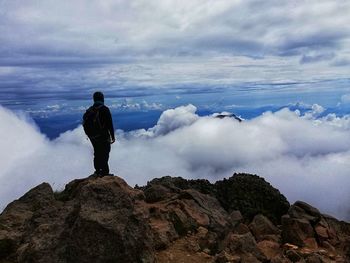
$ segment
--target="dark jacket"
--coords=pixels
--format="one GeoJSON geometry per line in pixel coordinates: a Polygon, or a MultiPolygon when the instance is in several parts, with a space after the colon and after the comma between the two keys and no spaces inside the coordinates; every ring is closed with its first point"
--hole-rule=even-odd
{"type": "Polygon", "coordinates": [[[115,141],[115,137],[113,124],[112,117],[110,111],[108,107],[102,104],[98,103],[94,103],[93,107],[99,108],[99,119],[101,124],[102,130],[101,139],[106,140],[104,139],[109,140],[110,138],[115,141]]]}

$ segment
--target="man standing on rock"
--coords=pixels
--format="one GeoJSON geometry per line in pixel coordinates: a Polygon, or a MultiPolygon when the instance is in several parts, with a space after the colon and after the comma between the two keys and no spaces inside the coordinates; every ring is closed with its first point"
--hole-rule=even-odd
{"type": "Polygon", "coordinates": [[[109,173],[109,169],[108,162],[111,146],[115,141],[114,129],[113,125],[112,118],[110,111],[108,107],[104,105],[104,97],[103,93],[98,91],[93,94],[93,98],[94,104],[87,110],[83,116],[83,127],[86,134],[89,138],[91,142],[94,149],[94,167],[95,169],[94,176],[100,177],[108,175],[114,175],[109,173]]]}

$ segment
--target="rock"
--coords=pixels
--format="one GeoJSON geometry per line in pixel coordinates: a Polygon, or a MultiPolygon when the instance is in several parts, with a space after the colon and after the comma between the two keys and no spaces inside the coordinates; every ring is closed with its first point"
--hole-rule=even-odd
{"type": "MultiPolygon", "coordinates": [[[[11,221],[17,225],[18,233],[15,237],[16,250],[18,251],[17,257],[20,262],[89,262],[108,262],[112,261],[135,262],[153,262],[152,234],[148,225],[144,225],[144,219],[137,211],[134,204],[140,198],[140,192],[131,188],[121,179],[117,177],[105,177],[97,179],[89,179],[74,181],[66,186],[66,190],[59,196],[60,200],[68,200],[64,202],[56,200],[51,188],[48,184],[43,184],[35,188],[18,200],[8,206],[0,217],[0,222],[5,223],[11,221]],[[19,210],[23,216],[18,218],[19,210]]],[[[7,255],[7,258],[12,258],[12,255],[7,255]]],[[[12,232],[15,229],[10,226],[12,232]]]]}
{"type": "Polygon", "coordinates": [[[75,262],[79,263],[92,262],[140,262],[144,263],[161,262],[185,262],[200,263],[225,262],[268,262],[279,263],[300,262],[350,262],[350,225],[329,216],[320,214],[317,209],[302,202],[297,202],[288,210],[289,204],[284,201],[284,197],[261,178],[251,175],[237,174],[227,180],[223,180],[213,184],[206,180],[188,180],[180,178],[165,177],[153,180],[144,187],[131,188],[125,181],[117,177],[89,178],[75,180],[69,183],[62,192],[53,192],[49,184],[44,183],[34,188],[22,197],[8,205],[0,216],[0,262],[6,263],[45,262],[75,262]],[[282,217],[282,225],[274,226],[280,219],[282,211],[289,212],[282,217]]]}
{"type": "Polygon", "coordinates": [[[330,253],[335,254],[336,252],[335,248],[330,243],[326,241],[325,240],[322,244],[323,247],[330,253]]]}
{"type": "Polygon", "coordinates": [[[154,218],[150,218],[149,221],[150,226],[153,234],[153,245],[155,249],[162,249],[167,247],[172,241],[176,240],[179,236],[176,231],[173,224],[167,220],[154,218]]]}
{"type": "Polygon", "coordinates": [[[299,247],[295,245],[288,243],[284,243],[286,244],[283,244],[282,248],[285,250],[297,250],[299,247]]]}
{"type": "MultiPolygon", "coordinates": [[[[269,238],[269,236],[274,236],[279,235],[280,232],[278,228],[274,226],[270,220],[266,217],[260,214],[255,216],[253,220],[249,226],[249,228],[255,237],[257,241],[260,241],[269,238]]],[[[278,241],[278,238],[274,238],[277,239],[278,241]]]]}
{"type": "Polygon", "coordinates": [[[289,243],[302,247],[306,245],[305,241],[309,238],[314,238],[314,231],[311,225],[308,220],[300,218],[292,218],[288,215],[284,215],[282,218],[282,238],[284,243],[289,243]]]}
{"type": "Polygon", "coordinates": [[[150,188],[154,187],[156,185],[160,185],[166,188],[170,191],[175,193],[179,193],[182,190],[192,189],[196,190],[201,193],[206,194],[208,194],[212,196],[215,196],[215,192],[216,190],[213,184],[212,184],[207,180],[203,179],[191,180],[187,180],[180,177],[174,177],[167,176],[160,178],[156,178],[149,182],[147,182],[147,185],[143,187],[137,187],[140,189],[146,192],[150,188]]]}
{"type": "Polygon", "coordinates": [[[222,251],[220,254],[216,255],[215,259],[215,263],[239,263],[241,262],[241,258],[239,256],[233,255],[230,254],[225,251],[222,251]]]}
{"type": "Polygon", "coordinates": [[[164,187],[165,186],[154,184],[156,185],[151,185],[151,186],[144,190],[145,198],[146,202],[153,203],[158,201],[165,200],[171,196],[171,193],[168,188],[164,187]]]}
{"type": "Polygon", "coordinates": [[[302,242],[304,242],[304,246],[308,248],[315,249],[319,248],[318,247],[318,246],[317,242],[315,238],[307,238],[302,242]]]}
{"type": "Polygon", "coordinates": [[[248,233],[250,233],[250,230],[248,226],[242,223],[241,223],[234,228],[234,233],[241,235],[248,233]]]}
{"type": "Polygon", "coordinates": [[[347,260],[348,259],[350,263],[350,238],[348,238],[343,242],[342,247],[342,249],[347,260]]]}
{"type": "Polygon", "coordinates": [[[228,215],[224,209],[223,209],[215,198],[207,194],[204,194],[192,189],[182,190],[178,198],[188,205],[184,207],[185,211],[200,225],[207,226],[211,229],[214,229],[218,231],[225,228],[228,224],[228,215]],[[198,215],[193,211],[202,211],[204,215],[198,215]],[[196,207],[198,209],[192,209],[196,207]]]}
{"type": "Polygon", "coordinates": [[[306,203],[301,201],[297,201],[289,208],[288,213],[292,218],[296,218],[309,220],[313,224],[318,222],[321,218],[321,214],[319,210],[312,206],[306,203]]]}
{"type": "Polygon", "coordinates": [[[268,260],[271,260],[281,253],[280,246],[280,244],[276,242],[272,241],[265,240],[258,242],[257,246],[259,249],[265,256],[268,260]]]}
{"type": "Polygon", "coordinates": [[[318,237],[321,241],[329,239],[329,236],[327,228],[321,225],[316,225],[315,229],[314,227],[316,233],[318,237]]]}
{"type": "Polygon", "coordinates": [[[235,210],[239,210],[245,218],[251,221],[256,214],[263,214],[275,223],[279,223],[281,216],[287,212],[289,208],[289,204],[287,200],[278,190],[274,188],[262,178],[255,175],[241,174],[235,174],[228,179],[224,179],[223,181],[219,181],[215,183],[216,188],[217,198],[225,209],[230,212],[235,210]]]}
{"type": "Polygon", "coordinates": [[[323,263],[324,261],[320,255],[316,254],[313,254],[309,256],[306,259],[306,263],[323,263]]]}
{"type": "Polygon", "coordinates": [[[283,256],[278,256],[274,257],[271,261],[271,263],[290,263],[291,261],[287,258],[286,258],[283,256]]]}
{"type": "Polygon", "coordinates": [[[253,255],[251,253],[247,253],[247,254],[242,255],[241,262],[248,263],[261,263],[262,261],[258,259],[253,255]]]}
{"type": "Polygon", "coordinates": [[[240,211],[239,210],[235,210],[230,213],[229,219],[231,223],[231,224],[235,225],[241,223],[244,219],[240,211]]]}
{"type": "Polygon", "coordinates": [[[245,234],[241,235],[233,233],[229,233],[221,245],[222,247],[226,249],[232,254],[237,255],[242,257],[247,255],[250,254],[257,259],[261,261],[267,260],[264,254],[260,251],[254,238],[252,234],[250,232],[245,234]]]}
{"type": "Polygon", "coordinates": [[[200,226],[197,230],[197,237],[201,239],[207,238],[206,237],[208,233],[208,230],[205,228],[200,226]]]}
{"type": "Polygon", "coordinates": [[[291,260],[293,262],[298,262],[302,260],[302,257],[301,256],[297,251],[293,250],[287,250],[285,254],[286,254],[287,258],[291,260]]]}
{"type": "Polygon", "coordinates": [[[2,237],[2,238],[0,241],[0,260],[3,259],[7,258],[11,256],[11,254],[15,252],[15,248],[16,244],[15,245],[15,240],[4,237],[2,237]]]}

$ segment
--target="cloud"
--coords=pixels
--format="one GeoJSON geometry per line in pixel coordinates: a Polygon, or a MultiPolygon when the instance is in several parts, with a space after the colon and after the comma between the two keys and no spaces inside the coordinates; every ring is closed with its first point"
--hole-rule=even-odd
{"type": "Polygon", "coordinates": [[[78,98],[86,96],[95,87],[106,87],[106,90],[117,90],[129,93],[139,87],[172,89],[174,83],[188,86],[193,84],[210,86],[239,84],[243,82],[306,81],[324,79],[335,79],[348,76],[348,67],[343,57],[350,53],[349,38],[349,19],[350,3],[345,1],[302,1],[283,3],[279,1],[236,1],[224,0],[152,1],[138,0],[130,2],[126,0],[92,1],[80,0],[67,3],[28,0],[22,3],[15,1],[0,1],[0,88],[2,97],[6,92],[7,100],[14,100],[69,97],[73,94],[78,98]],[[79,18],[75,15],[79,9],[79,18]]]}
{"type": "Polygon", "coordinates": [[[134,102],[133,99],[129,98],[127,98],[122,101],[123,102],[117,103],[113,103],[109,106],[111,109],[115,109],[125,111],[138,111],[143,110],[141,111],[154,110],[161,110],[163,107],[163,105],[159,103],[153,102],[154,103],[149,103],[145,100],[143,100],[140,102],[134,102]]]}
{"type": "MultiPolygon", "coordinates": [[[[129,132],[117,131],[118,141],[113,145],[110,160],[111,171],[126,179],[128,183],[142,185],[153,178],[168,175],[190,178],[206,178],[212,181],[231,176],[233,172],[249,172],[261,175],[284,193],[291,202],[299,199],[304,200],[318,207],[323,211],[344,219],[350,219],[350,194],[347,188],[349,184],[350,134],[350,116],[338,117],[333,114],[321,117],[313,114],[301,115],[285,108],[275,113],[268,112],[254,119],[245,121],[241,123],[232,118],[217,119],[211,116],[201,117],[196,114],[196,106],[189,105],[164,111],[156,125],[148,130],[140,130],[129,132]]],[[[93,171],[92,162],[92,149],[81,127],[65,132],[53,141],[47,140],[25,116],[19,116],[4,108],[0,108],[0,117],[3,121],[0,130],[0,145],[3,150],[0,157],[0,202],[2,206],[21,195],[31,187],[44,181],[51,183],[55,189],[62,189],[65,183],[73,179],[87,176],[93,171]]],[[[322,112],[322,108],[314,105],[312,111],[317,113],[322,112]]]]}
{"type": "Polygon", "coordinates": [[[328,61],[334,58],[335,56],[334,54],[330,53],[326,53],[324,54],[307,55],[303,55],[301,59],[300,58],[300,62],[301,64],[308,63],[313,63],[323,61],[328,61]]]}
{"type": "Polygon", "coordinates": [[[342,103],[346,104],[350,103],[350,94],[344,94],[343,96],[342,94],[341,101],[342,103]]]}

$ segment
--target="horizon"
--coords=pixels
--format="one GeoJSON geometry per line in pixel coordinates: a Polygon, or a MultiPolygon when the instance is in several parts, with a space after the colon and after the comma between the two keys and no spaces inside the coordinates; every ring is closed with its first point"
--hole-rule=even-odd
{"type": "Polygon", "coordinates": [[[0,146],[8,151],[2,153],[0,177],[1,184],[0,207],[16,198],[41,181],[48,181],[58,190],[69,180],[92,172],[91,149],[80,127],[83,112],[92,102],[92,93],[97,90],[102,91],[113,115],[119,143],[112,150],[110,164],[130,184],[141,184],[154,177],[168,175],[218,180],[235,172],[252,172],[264,177],[291,200],[302,199],[333,215],[350,221],[350,195],[346,188],[350,181],[350,71],[350,2],[338,1],[257,1],[201,0],[179,1],[97,1],[53,2],[28,0],[24,2],[2,0],[0,4],[0,113],[3,122],[0,126],[0,146]],[[222,112],[231,112],[246,119],[240,126],[233,120],[214,121],[210,116],[222,112]]]}

